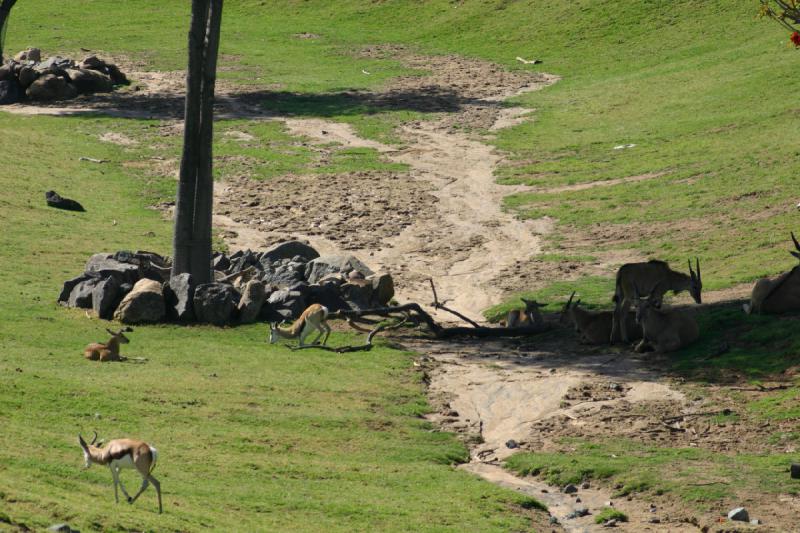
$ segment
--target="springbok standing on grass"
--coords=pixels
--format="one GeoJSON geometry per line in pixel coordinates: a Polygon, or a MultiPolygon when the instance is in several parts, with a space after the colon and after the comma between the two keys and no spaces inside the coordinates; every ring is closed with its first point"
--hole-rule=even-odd
{"type": "Polygon", "coordinates": [[[635,300],[635,294],[634,287],[637,287],[641,294],[648,294],[652,297],[651,306],[660,307],[664,295],[668,290],[676,293],[688,290],[696,303],[701,304],[702,281],[700,272],[699,259],[696,259],[696,273],[693,269],[689,260],[689,275],[672,270],[666,262],[655,260],[639,263],[630,263],[621,266],[617,273],[616,278],[615,294],[613,299],[615,303],[611,337],[611,343],[616,342],[621,338],[622,342],[629,342],[629,337],[626,325],[626,320],[622,320],[628,313],[635,300]]]}
{"type": "Polygon", "coordinates": [[[543,320],[539,308],[544,307],[546,304],[540,304],[533,300],[528,300],[524,298],[520,298],[526,307],[513,309],[509,311],[504,325],[509,328],[520,327],[529,327],[535,324],[541,324],[543,320]]]}
{"type": "Polygon", "coordinates": [[[95,445],[98,436],[95,431],[92,442],[87,444],[81,435],[77,435],[83,451],[86,469],[90,467],[92,463],[103,465],[108,465],[111,471],[114,484],[115,501],[119,503],[117,486],[119,486],[126,497],[129,504],[133,504],[150,483],[156,488],[158,499],[159,513],[162,513],[162,501],[159,481],[151,475],[156,465],[158,453],[156,449],[143,441],[130,439],[116,439],[108,442],[104,448],[95,445]],[[126,491],[119,478],[119,471],[126,468],[135,468],[142,477],[143,481],[140,489],[135,496],[131,497],[126,491]]]}
{"type": "Polygon", "coordinates": [[[270,323],[270,343],[275,344],[280,338],[293,339],[299,337],[299,346],[305,346],[305,338],[314,330],[318,331],[318,335],[311,344],[316,344],[324,332],[324,337],[321,345],[325,345],[331,330],[326,321],[329,312],[327,308],[319,304],[313,304],[308,306],[298,319],[288,328],[282,328],[276,323],[270,323]]]}
{"type": "Polygon", "coordinates": [[[105,343],[91,343],[87,345],[84,351],[84,355],[87,359],[94,360],[98,360],[102,362],[111,361],[120,361],[120,344],[126,344],[130,342],[128,338],[124,336],[124,332],[132,332],[134,328],[127,327],[116,332],[106,328],[106,331],[111,335],[111,339],[105,343]]]}

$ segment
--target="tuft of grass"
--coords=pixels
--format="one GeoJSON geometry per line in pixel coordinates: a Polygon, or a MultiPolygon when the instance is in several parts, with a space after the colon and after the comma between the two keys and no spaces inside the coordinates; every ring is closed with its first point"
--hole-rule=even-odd
{"type": "Polygon", "coordinates": [[[623,512],[619,510],[612,508],[606,508],[595,516],[595,524],[602,524],[610,520],[616,520],[620,522],[628,522],[628,516],[623,512]]]}

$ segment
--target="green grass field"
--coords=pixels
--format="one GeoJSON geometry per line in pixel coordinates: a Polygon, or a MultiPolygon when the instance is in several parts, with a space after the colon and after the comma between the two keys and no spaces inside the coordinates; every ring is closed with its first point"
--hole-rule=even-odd
{"type": "MultiPolygon", "coordinates": [[[[148,358],[145,364],[92,365],[79,355],[85,342],[103,340],[105,324],[54,304],[61,282],[79,273],[92,252],[139,248],[170,254],[171,225],[146,206],[174,196],[173,180],[123,163],[178,155],[175,141],[152,142],[155,122],[99,118],[19,117],[0,112],[0,259],[0,529],[22,523],[36,530],[62,520],[84,531],[157,530],[483,530],[530,530],[532,503],[451,468],[467,456],[464,446],[418,418],[427,408],[421,378],[411,370],[412,355],[383,347],[368,354],[335,356],[308,351],[298,354],[265,345],[264,325],[222,330],[165,326],[136,328],[125,355],[148,358]],[[128,434],[150,440],[162,453],[155,475],[163,482],[166,512],[158,517],[151,488],[134,507],[114,504],[110,473],[99,467],[84,472],[75,434],[94,429],[106,439],[128,434]],[[55,212],[44,207],[43,193],[50,188],[85,203],[88,213],[55,212]],[[131,149],[98,142],[98,135],[111,129],[143,142],[131,149]],[[110,160],[102,166],[78,161],[82,155],[110,160]]],[[[340,2],[237,0],[226,3],[221,46],[221,80],[267,91],[264,105],[277,112],[350,122],[362,136],[395,143],[394,126],[423,116],[406,110],[378,110],[347,100],[342,92],[378,88],[392,77],[413,74],[394,60],[359,57],[357,51],[366,45],[401,42],[425,53],[459,53],[526,70],[514,57],[543,58],[542,70],[564,78],[545,90],[518,97],[518,103],[537,109],[534,121],[501,131],[494,142],[508,156],[498,180],[546,188],[654,174],[654,179],[563,193],[524,193],[507,197],[506,207],[524,217],[552,216],[558,221],[543,261],[569,257],[588,262],[599,253],[626,248],[683,265],[687,256],[701,256],[706,289],[724,288],[790,267],[788,231],[800,229],[796,219],[798,53],[787,47],[788,34],[772,23],[755,20],[757,1],[677,0],[668,7],[646,0],[557,2],[510,0],[340,2]],[[572,246],[573,237],[606,227],[625,237],[598,245],[572,246]]],[[[76,58],[84,48],[163,71],[184,68],[189,4],[175,0],[91,1],[50,2],[25,0],[13,9],[5,45],[8,53],[30,46],[76,58]]],[[[707,334],[697,346],[674,357],[673,370],[692,379],[718,381],[735,371],[743,379],[762,379],[800,363],[795,319],[772,321],[721,308],[701,316],[707,334]],[[731,329],[737,332],[725,354],[707,359],[731,329]]],[[[241,159],[256,163],[258,178],[313,169],[316,173],[390,167],[369,150],[341,151],[325,167],[276,124],[223,121],[217,127],[218,172],[235,172],[241,159]],[[225,130],[246,131],[258,140],[257,147],[228,142],[225,130]]],[[[680,476],[692,476],[690,469],[675,468],[676,479],[657,478],[666,465],[715,460],[691,451],[637,449],[637,460],[592,475],[613,478],[640,490],[679,491],[680,476]]],[[[563,465],[564,456],[518,457],[514,469],[540,472],[560,482],[607,463],[607,453],[625,443],[583,443],[587,465],[563,465]]],[[[614,285],[610,277],[595,276],[571,284],[556,279],[531,294],[556,306],[576,287],[588,304],[607,306],[614,285]]],[[[771,394],[752,408],[766,417],[796,417],[797,388],[771,394]]],[[[741,456],[735,466],[758,473],[777,471],[776,458],[741,456]]],[[[131,475],[123,480],[130,490],[138,483],[131,475]]]]}

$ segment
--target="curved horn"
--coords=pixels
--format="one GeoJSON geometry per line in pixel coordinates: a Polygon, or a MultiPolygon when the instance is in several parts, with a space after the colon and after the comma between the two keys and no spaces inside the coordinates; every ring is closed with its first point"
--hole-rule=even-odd
{"type": "Polygon", "coordinates": [[[574,297],[576,293],[576,291],[573,291],[570,296],[567,302],[566,301],[565,309],[569,309],[574,297]]]}
{"type": "Polygon", "coordinates": [[[79,443],[81,446],[81,447],[85,448],[88,446],[80,433],[78,435],[79,443]]]}
{"type": "Polygon", "coordinates": [[[695,278],[696,276],[691,264],[691,260],[689,259],[687,259],[688,266],[691,278],[695,278]]]}
{"type": "Polygon", "coordinates": [[[90,444],[90,445],[94,445],[97,439],[98,435],[96,431],[94,431],[94,436],[90,444]]]}
{"type": "Polygon", "coordinates": [[[701,278],[700,267],[699,263],[699,259],[700,258],[696,257],[696,272],[698,280],[701,278]]]}
{"type": "Polygon", "coordinates": [[[800,259],[800,244],[794,235],[791,231],[791,236],[797,250],[798,251],[791,251],[790,254],[797,258],[800,259]]]}

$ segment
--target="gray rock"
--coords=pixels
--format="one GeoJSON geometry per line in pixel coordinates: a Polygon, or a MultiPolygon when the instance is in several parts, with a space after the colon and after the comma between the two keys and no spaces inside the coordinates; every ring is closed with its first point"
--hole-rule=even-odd
{"type": "Polygon", "coordinates": [[[269,267],[269,269],[265,269],[261,278],[264,283],[270,285],[274,285],[280,287],[285,287],[304,280],[304,274],[303,270],[299,270],[289,264],[285,264],[274,267],[269,267]]]}
{"type": "Polygon", "coordinates": [[[515,440],[511,439],[505,443],[506,447],[510,449],[514,449],[519,447],[519,445],[515,440]]]}
{"type": "Polygon", "coordinates": [[[45,195],[46,202],[48,206],[60,209],[81,212],[85,211],[82,205],[78,202],[74,200],[62,197],[56,192],[51,190],[46,192],[45,195]]]}
{"type": "Polygon", "coordinates": [[[195,288],[193,280],[189,273],[184,273],[171,277],[164,287],[164,293],[167,317],[172,320],[176,320],[185,322],[189,322],[195,320],[195,314],[193,308],[193,301],[195,288]]]}
{"type": "Polygon", "coordinates": [[[373,299],[372,303],[375,307],[379,307],[388,305],[395,293],[394,285],[392,276],[388,273],[382,272],[384,273],[378,273],[367,279],[372,282],[373,289],[373,299]]]}
{"type": "Polygon", "coordinates": [[[800,479],[800,463],[793,463],[790,467],[790,477],[793,479],[800,479]]]}
{"type": "Polygon", "coordinates": [[[135,284],[142,277],[139,265],[119,261],[114,259],[113,255],[104,253],[93,254],[85,266],[85,272],[99,277],[118,276],[123,283],[128,283],[135,284]]]}
{"type": "Polygon", "coordinates": [[[109,92],[112,90],[112,81],[110,77],[96,70],[84,69],[67,69],[66,72],[72,83],[80,94],[86,93],[109,92]]]}
{"type": "Polygon", "coordinates": [[[67,98],[71,93],[65,78],[50,73],[42,75],[30,85],[26,92],[27,96],[33,100],[47,101],[67,98]]]}
{"type": "Polygon", "coordinates": [[[90,278],[76,285],[71,292],[68,301],[68,306],[73,307],[87,309],[92,309],[93,305],[93,298],[94,288],[101,282],[101,278],[90,277],[90,278]]]}
{"type": "Polygon", "coordinates": [[[573,519],[589,515],[590,513],[588,509],[586,508],[577,508],[569,514],[564,518],[569,519],[573,519]]]}
{"type": "Polygon", "coordinates": [[[749,515],[747,511],[744,507],[740,507],[734,509],[729,512],[727,516],[730,520],[734,521],[738,521],[749,522],[749,515]]]}
{"type": "Polygon", "coordinates": [[[169,280],[171,264],[166,258],[152,252],[142,251],[118,251],[111,256],[111,259],[119,262],[138,266],[140,276],[164,282],[169,280]]]}
{"type": "Polygon", "coordinates": [[[68,524],[64,523],[58,523],[60,524],[55,524],[48,527],[48,531],[60,533],[81,533],[77,530],[73,530],[68,524]]]}
{"type": "Polygon", "coordinates": [[[287,289],[284,289],[273,292],[269,297],[268,302],[270,310],[280,315],[283,319],[290,320],[298,318],[307,306],[306,301],[302,294],[298,291],[291,291],[287,289]]]}
{"type": "Polygon", "coordinates": [[[343,299],[349,303],[352,308],[357,309],[368,309],[373,307],[373,296],[374,290],[371,282],[364,280],[355,279],[342,285],[339,290],[343,299]]]}
{"type": "Polygon", "coordinates": [[[207,283],[196,286],[193,301],[195,314],[199,322],[208,323],[218,326],[223,326],[230,323],[235,308],[239,300],[239,295],[234,288],[230,285],[222,283],[207,283]]]}
{"type": "Polygon", "coordinates": [[[85,58],[78,64],[78,68],[85,69],[97,70],[102,71],[107,68],[106,62],[96,56],[96,55],[92,55],[85,58]]]}
{"type": "Polygon", "coordinates": [[[43,61],[39,62],[36,68],[43,72],[50,72],[55,74],[59,74],[68,69],[74,68],[74,61],[58,56],[52,56],[43,61]]]}
{"type": "Polygon", "coordinates": [[[114,64],[108,64],[106,73],[111,79],[114,85],[128,85],[130,82],[125,74],[114,64]]]}
{"type": "Polygon", "coordinates": [[[32,67],[27,65],[21,67],[17,76],[19,84],[22,89],[27,89],[40,75],[40,73],[32,67]]]}
{"type": "Polygon", "coordinates": [[[126,324],[149,323],[155,323],[161,321],[164,317],[166,312],[162,284],[157,281],[145,278],[137,281],[133,288],[121,301],[114,314],[114,319],[126,324]]]}
{"type": "Polygon", "coordinates": [[[325,306],[329,311],[333,312],[341,310],[347,310],[351,309],[350,305],[341,297],[335,285],[329,284],[323,285],[309,285],[306,297],[308,305],[316,303],[325,306]]]}
{"type": "Polygon", "coordinates": [[[242,291],[242,296],[238,306],[239,316],[240,323],[251,323],[255,321],[260,314],[261,308],[266,300],[266,293],[263,282],[256,280],[250,280],[244,287],[242,291]]]}
{"type": "Polygon", "coordinates": [[[11,78],[10,80],[4,80],[0,81],[0,105],[8,105],[16,103],[20,100],[22,92],[16,80],[11,78]]]}
{"type": "Polygon", "coordinates": [[[315,258],[306,265],[305,276],[306,280],[311,284],[317,283],[326,276],[330,274],[342,274],[346,276],[353,271],[360,272],[364,277],[371,276],[373,273],[368,267],[352,255],[331,255],[315,258]]]}
{"type": "Polygon", "coordinates": [[[74,288],[79,284],[90,279],[98,277],[94,276],[85,273],[66,281],[63,285],[61,292],[57,300],[57,302],[63,305],[67,305],[69,301],[70,296],[74,288]]]}
{"type": "Polygon", "coordinates": [[[15,79],[14,71],[14,67],[15,63],[10,62],[0,66],[0,81],[7,81],[15,79]]]}
{"type": "Polygon", "coordinates": [[[283,259],[294,259],[299,256],[305,263],[321,256],[314,248],[305,243],[296,241],[289,241],[277,244],[271,247],[264,252],[261,257],[262,264],[267,261],[271,262],[283,259]]]}
{"type": "Polygon", "coordinates": [[[102,280],[94,287],[92,299],[92,307],[97,316],[102,319],[107,320],[112,319],[115,310],[123,298],[120,281],[117,277],[111,276],[102,280]]]}
{"type": "Polygon", "coordinates": [[[219,271],[226,271],[230,266],[230,260],[225,254],[221,253],[215,253],[212,259],[212,269],[219,271]]]}
{"type": "Polygon", "coordinates": [[[32,61],[36,62],[41,61],[41,50],[37,48],[30,48],[19,52],[14,56],[14,60],[18,62],[27,61],[32,61]]]}
{"type": "Polygon", "coordinates": [[[578,488],[573,484],[567,484],[561,491],[567,494],[577,493],[578,492],[578,488]]]}

